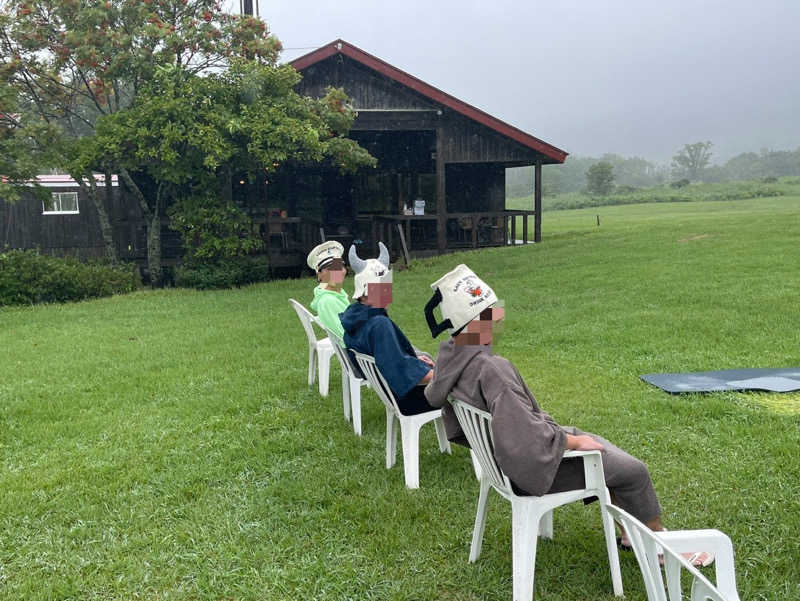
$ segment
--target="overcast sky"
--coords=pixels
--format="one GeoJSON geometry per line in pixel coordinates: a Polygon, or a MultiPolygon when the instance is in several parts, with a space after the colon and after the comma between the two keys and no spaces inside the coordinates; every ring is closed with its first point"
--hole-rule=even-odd
{"type": "Polygon", "coordinates": [[[800,0],[486,0],[409,0],[386,2],[379,0],[259,0],[259,13],[286,48],[282,57],[288,61],[339,37],[454,96],[579,157],[598,156],[607,152],[665,162],[686,143],[709,140],[713,142],[715,163],[745,151],[800,148],[800,0]]]}

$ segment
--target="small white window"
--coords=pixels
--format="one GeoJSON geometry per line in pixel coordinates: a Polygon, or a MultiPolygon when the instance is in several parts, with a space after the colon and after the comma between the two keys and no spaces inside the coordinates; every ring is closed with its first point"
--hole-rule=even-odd
{"type": "Polygon", "coordinates": [[[78,197],[77,192],[58,192],[52,194],[51,200],[43,202],[43,214],[79,214],[78,197]]]}

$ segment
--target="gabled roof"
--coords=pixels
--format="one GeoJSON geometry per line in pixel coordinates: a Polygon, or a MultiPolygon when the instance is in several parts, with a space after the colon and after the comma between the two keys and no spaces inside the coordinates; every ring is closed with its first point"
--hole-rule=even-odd
{"type": "Polygon", "coordinates": [[[288,63],[299,71],[337,54],[341,54],[350,58],[442,105],[495,131],[529,148],[545,155],[560,163],[564,161],[568,153],[496,118],[442,91],[364,51],[340,39],[338,39],[288,63]]]}

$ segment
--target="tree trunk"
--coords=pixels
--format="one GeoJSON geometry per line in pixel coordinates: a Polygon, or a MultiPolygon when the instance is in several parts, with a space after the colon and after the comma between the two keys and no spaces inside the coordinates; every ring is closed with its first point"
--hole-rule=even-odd
{"type": "Polygon", "coordinates": [[[154,210],[152,210],[140,189],[133,180],[129,172],[125,169],[121,169],[119,174],[123,179],[138,201],[144,219],[147,224],[147,263],[151,286],[160,287],[162,283],[161,246],[161,235],[160,202],[161,189],[159,185],[154,210]]]}
{"type": "MultiPolygon", "coordinates": [[[[103,214],[100,219],[101,231],[104,240],[106,257],[113,262],[118,262],[118,252],[113,237],[113,229],[110,223],[107,212],[103,209],[103,214]]],[[[109,172],[104,173],[105,184],[104,188],[105,194],[105,199],[104,208],[113,206],[113,197],[112,174],[109,172]]]]}
{"type": "Polygon", "coordinates": [[[151,286],[156,287],[161,287],[162,283],[161,241],[161,222],[159,212],[157,210],[148,224],[147,235],[147,260],[151,286]]]}
{"type": "MultiPolygon", "coordinates": [[[[76,177],[73,173],[72,176],[89,198],[97,212],[104,249],[104,256],[115,263],[118,262],[118,258],[117,251],[113,236],[113,229],[110,223],[104,200],[100,195],[93,175],[89,174],[88,178],[89,184],[87,185],[83,177],[76,177]]],[[[110,178],[107,174],[106,179],[106,188],[110,191],[110,178]]],[[[109,191],[106,197],[110,197],[109,191]]]]}

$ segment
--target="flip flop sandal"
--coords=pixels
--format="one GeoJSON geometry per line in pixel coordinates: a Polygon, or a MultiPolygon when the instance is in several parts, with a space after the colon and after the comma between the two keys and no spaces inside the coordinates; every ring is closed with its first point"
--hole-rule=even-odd
{"type": "Polygon", "coordinates": [[[707,552],[696,552],[686,559],[692,566],[699,567],[707,567],[711,565],[715,560],[714,554],[707,552]],[[707,556],[701,561],[699,561],[703,555],[707,556]]]}

